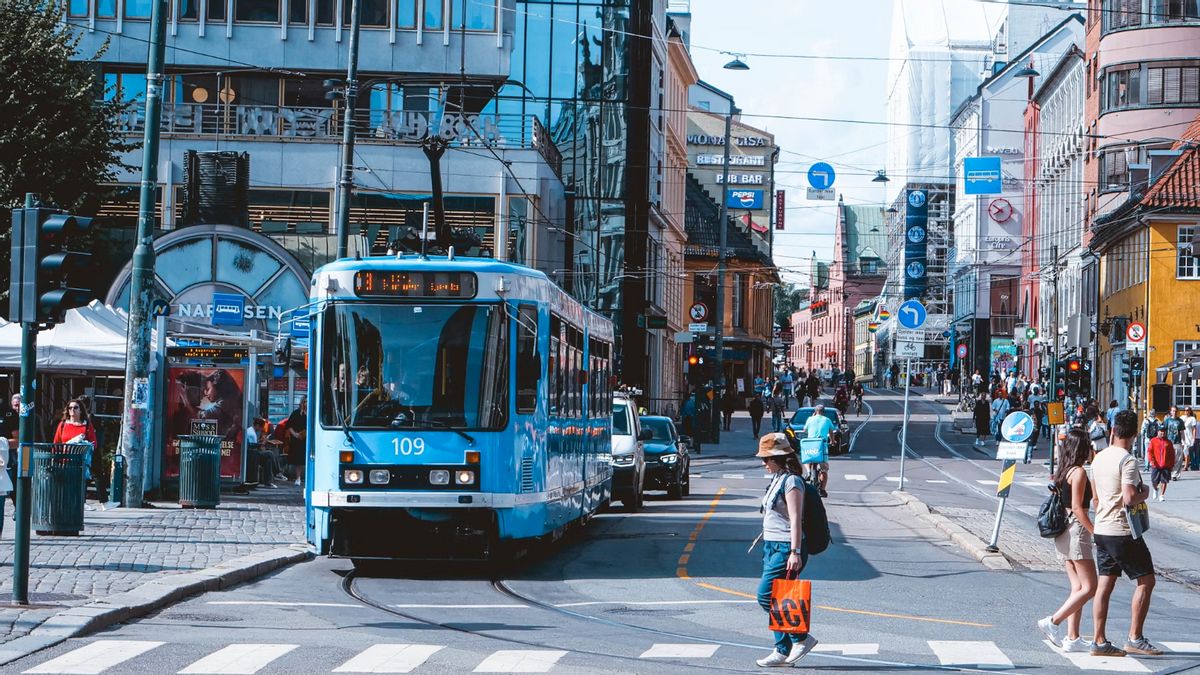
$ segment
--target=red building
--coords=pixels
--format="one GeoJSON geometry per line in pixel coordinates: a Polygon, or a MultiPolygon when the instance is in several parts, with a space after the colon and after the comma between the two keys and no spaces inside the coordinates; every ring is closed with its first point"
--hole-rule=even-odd
{"type": "Polygon", "coordinates": [[[839,201],[835,234],[834,258],[832,263],[818,262],[814,259],[810,273],[811,287],[809,303],[791,316],[796,339],[789,353],[791,363],[807,370],[837,367],[842,370],[854,363],[854,307],[864,300],[875,298],[881,291],[886,277],[885,260],[887,241],[882,210],[877,206],[850,206],[839,201]]]}

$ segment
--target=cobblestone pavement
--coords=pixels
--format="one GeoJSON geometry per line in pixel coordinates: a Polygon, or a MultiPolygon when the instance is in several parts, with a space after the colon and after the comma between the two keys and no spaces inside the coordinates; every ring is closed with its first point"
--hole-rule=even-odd
{"type": "MultiPolygon", "coordinates": [[[[247,496],[222,495],[222,504],[216,509],[182,509],[172,503],[154,503],[157,508],[96,510],[85,512],[85,531],[78,537],[32,537],[29,587],[31,606],[18,608],[6,602],[0,605],[0,644],[21,636],[64,607],[82,604],[127,591],[164,576],[201,570],[234,558],[303,542],[304,509],[300,489],[291,486],[272,491],[261,490],[247,496]]],[[[0,599],[8,601],[12,589],[13,527],[10,502],[0,548],[0,599]]]]}
{"type": "MultiPolygon", "coordinates": [[[[1022,514],[1011,509],[1006,512],[1002,524],[998,546],[1001,552],[1017,567],[1035,570],[1060,570],[1053,542],[1038,535],[1032,522],[1022,514]]],[[[931,510],[948,518],[985,542],[990,542],[996,512],[987,510],[950,507],[931,507],[931,510]]]]}

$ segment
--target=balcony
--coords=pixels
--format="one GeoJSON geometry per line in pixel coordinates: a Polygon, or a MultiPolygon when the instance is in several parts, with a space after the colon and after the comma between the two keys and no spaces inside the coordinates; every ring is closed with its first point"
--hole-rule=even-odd
{"type": "MultiPolygon", "coordinates": [[[[537,117],[530,115],[516,115],[443,113],[434,126],[432,113],[417,111],[377,111],[363,113],[354,126],[357,142],[403,145],[414,145],[431,136],[441,136],[452,147],[530,148],[536,150],[557,175],[561,177],[562,156],[537,117]]],[[[337,143],[341,140],[342,111],[334,108],[182,103],[165,103],[162,115],[162,133],[166,136],[251,140],[298,140],[337,143]]],[[[118,127],[122,133],[141,136],[145,125],[143,108],[134,108],[118,115],[118,127]]]]}

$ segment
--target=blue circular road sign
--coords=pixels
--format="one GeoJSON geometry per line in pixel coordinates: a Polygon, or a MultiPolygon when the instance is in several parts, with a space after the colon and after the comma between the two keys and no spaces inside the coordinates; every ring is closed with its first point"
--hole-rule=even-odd
{"type": "Polygon", "coordinates": [[[831,188],[834,182],[836,176],[834,168],[828,163],[824,162],[819,162],[812,165],[807,174],[808,181],[812,188],[818,190],[823,190],[831,188]]]}
{"type": "Polygon", "coordinates": [[[1028,413],[1021,411],[1016,411],[1008,414],[1002,422],[1000,431],[1003,438],[1008,441],[1018,443],[1027,441],[1032,435],[1035,429],[1035,423],[1032,417],[1028,413]]]}
{"type": "Polygon", "coordinates": [[[916,299],[910,299],[901,304],[897,313],[897,317],[900,324],[903,328],[914,330],[921,328],[925,322],[927,317],[927,312],[924,306],[916,299]]]}

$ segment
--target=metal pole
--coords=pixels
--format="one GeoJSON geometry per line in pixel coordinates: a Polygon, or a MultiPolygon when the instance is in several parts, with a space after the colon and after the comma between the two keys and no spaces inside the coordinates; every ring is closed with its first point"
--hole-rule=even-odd
{"type": "MultiPolygon", "coordinates": [[[[1051,278],[1052,288],[1051,347],[1051,353],[1052,359],[1050,373],[1051,382],[1048,400],[1055,400],[1057,396],[1057,367],[1059,348],[1058,342],[1059,338],[1058,323],[1059,308],[1058,277],[1058,247],[1056,243],[1051,248],[1052,259],[1051,278]]],[[[1051,431],[1051,437],[1049,441],[1049,474],[1054,475],[1055,458],[1057,443],[1057,425],[1050,425],[1051,431]]],[[[999,525],[999,513],[997,519],[997,529],[999,525]]]]}
{"type": "Polygon", "coordinates": [[[344,91],[345,108],[343,122],[341,173],[339,183],[336,230],[337,238],[337,259],[347,258],[350,218],[350,202],[353,190],[354,170],[354,124],[357,107],[359,37],[361,20],[361,5],[359,0],[351,0],[351,27],[348,47],[349,51],[346,81],[344,91]]]}
{"type": "Polygon", "coordinates": [[[728,214],[727,208],[732,117],[734,109],[733,99],[728,98],[729,108],[725,118],[724,141],[724,158],[722,172],[722,184],[719,213],[719,239],[715,314],[716,328],[714,345],[715,349],[714,363],[716,372],[714,385],[714,397],[711,409],[711,424],[714,444],[720,441],[721,400],[723,396],[724,376],[723,352],[724,348],[725,293],[724,288],[726,269],[725,257],[727,244],[728,214]]]}
{"type": "MultiPolygon", "coordinates": [[[[19,422],[17,464],[15,492],[16,496],[13,571],[13,602],[17,604],[28,604],[28,580],[30,564],[30,530],[31,482],[27,465],[30,461],[28,444],[34,441],[34,382],[36,378],[36,348],[37,330],[32,324],[22,324],[21,378],[20,383],[21,405],[19,412],[19,422]]],[[[36,208],[35,194],[26,194],[25,208],[36,208]]]]}
{"type": "Polygon", "coordinates": [[[985,550],[989,552],[998,552],[998,540],[1001,523],[1005,508],[1007,497],[1000,497],[999,504],[994,523],[993,529],[989,543],[985,550]]]}
{"type": "Polygon", "coordinates": [[[905,389],[903,419],[901,435],[899,483],[899,490],[903,491],[904,487],[904,475],[905,457],[907,450],[907,429],[909,418],[909,392],[911,384],[911,359],[906,359],[905,374],[905,389]]]}
{"type": "Polygon", "coordinates": [[[147,67],[147,90],[144,119],[143,160],[135,250],[133,255],[124,393],[124,418],[122,428],[121,450],[126,459],[125,505],[134,509],[143,505],[143,463],[146,447],[144,426],[155,424],[144,397],[148,395],[148,380],[151,331],[148,316],[151,302],[154,296],[154,276],[155,254],[152,245],[158,182],[158,164],[163,95],[163,69],[168,0],[155,0],[152,9],[149,57],[147,67]]]}

